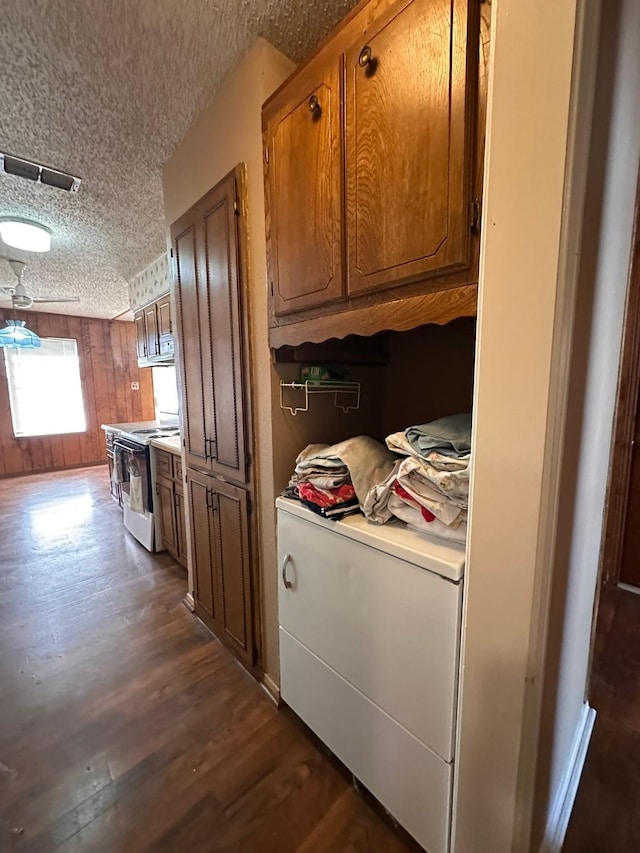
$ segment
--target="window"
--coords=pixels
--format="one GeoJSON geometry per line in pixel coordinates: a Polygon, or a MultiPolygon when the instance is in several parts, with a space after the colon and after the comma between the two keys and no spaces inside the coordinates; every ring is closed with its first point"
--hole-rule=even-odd
{"type": "Polygon", "coordinates": [[[18,437],[52,435],[87,431],[82,392],[77,344],[75,339],[41,338],[41,348],[32,349],[4,348],[4,354],[14,435],[18,437]]]}

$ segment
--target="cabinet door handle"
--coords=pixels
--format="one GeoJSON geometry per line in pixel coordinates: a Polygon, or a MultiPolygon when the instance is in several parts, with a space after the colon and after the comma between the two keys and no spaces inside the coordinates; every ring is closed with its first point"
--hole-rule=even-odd
{"type": "Polygon", "coordinates": [[[320,117],[322,110],[317,96],[314,94],[309,97],[308,103],[308,107],[314,119],[318,119],[320,117]]]}
{"type": "Polygon", "coordinates": [[[291,556],[288,552],[283,559],[281,570],[282,578],[285,589],[291,589],[293,585],[291,581],[288,580],[286,571],[288,563],[291,558],[291,556]]]}
{"type": "Polygon", "coordinates": [[[373,56],[371,47],[367,45],[361,51],[358,58],[358,64],[364,71],[366,77],[372,77],[376,72],[378,65],[378,59],[373,56]]]}
{"type": "Polygon", "coordinates": [[[372,55],[371,47],[367,45],[361,51],[358,60],[360,67],[365,68],[368,66],[371,67],[374,62],[372,55]]]}

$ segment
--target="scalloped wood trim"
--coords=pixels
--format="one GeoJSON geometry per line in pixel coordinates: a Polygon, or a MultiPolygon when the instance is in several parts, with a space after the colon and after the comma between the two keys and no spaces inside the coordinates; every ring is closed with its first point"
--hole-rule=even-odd
{"type": "Polygon", "coordinates": [[[427,324],[444,325],[460,317],[472,317],[477,315],[477,285],[474,284],[354,309],[269,329],[269,340],[271,348],[278,348],[284,345],[296,346],[306,342],[317,343],[334,338],[340,339],[350,335],[370,336],[383,331],[405,331],[427,324]]]}

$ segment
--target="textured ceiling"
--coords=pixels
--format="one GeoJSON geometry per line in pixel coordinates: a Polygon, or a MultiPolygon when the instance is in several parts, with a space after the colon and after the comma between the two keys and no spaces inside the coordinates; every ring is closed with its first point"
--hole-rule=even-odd
{"type": "MultiPolygon", "coordinates": [[[[258,36],[264,37],[297,62],[304,58],[356,0],[1,0],[0,25],[0,149],[82,177],[80,192],[74,195],[0,173],[0,215],[18,215],[40,221],[53,229],[53,249],[46,255],[26,254],[0,245],[0,252],[29,262],[23,280],[31,295],[80,295],[81,303],[40,306],[44,310],[112,318],[127,310],[127,282],[165,250],[160,169],[227,72],[235,66],[258,36]]],[[[9,265],[0,260],[0,286],[15,283],[9,265]]]]}

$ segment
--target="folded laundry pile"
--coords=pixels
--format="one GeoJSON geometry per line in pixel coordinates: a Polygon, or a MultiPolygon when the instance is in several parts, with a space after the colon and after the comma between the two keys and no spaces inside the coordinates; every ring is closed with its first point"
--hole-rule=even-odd
{"type": "Polygon", "coordinates": [[[384,482],[394,467],[397,457],[381,443],[368,436],[357,436],[334,445],[320,444],[309,445],[297,457],[294,473],[283,495],[299,499],[309,508],[327,518],[338,519],[362,509],[367,496],[377,483],[384,482]]]}
{"type": "Polygon", "coordinates": [[[389,449],[404,458],[398,459],[385,479],[374,484],[365,498],[363,510],[369,520],[381,524],[395,517],[404,521],[413,528],[439,537],[461,542],[466,541],[471,439],[471,416],[467,414],[447,417],[390,435],[385,439],[389,449]]]}

